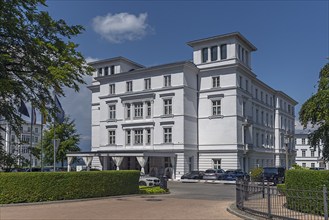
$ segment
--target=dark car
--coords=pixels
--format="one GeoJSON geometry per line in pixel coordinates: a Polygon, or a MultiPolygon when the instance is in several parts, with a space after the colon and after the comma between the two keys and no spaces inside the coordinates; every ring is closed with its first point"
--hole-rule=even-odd
{"type": "Polygon", "coordinates": [[[263,170],[262,176],[264,181],[273,182],[275,185],[279,183],[284,183],[285,177],[285,168],[283,167],[264,167],[263,170]]]}
{"type": "Polygon", "coordinates": [[[204,172],[203,179],[206,180],[222,180],[225,173],[226,172],[222,169],[208,169],[204,172]]]}
{"type": "Polygon", "coordinates": [[[225,172],[225,173],[223,177],[223,180],[234,181],[241,179],[245,180],[249,180],[249,178],[250,178],[248,174],[244,172],[240,169],[230,169],[226,171],[225,172]]]}
{"type": "Polygon", "coordinates": [[[200,171],[191,171],[189,172],[184,174],[181,178],[182,179],[202,179],[204,174],[204,172],[200,171]]]}

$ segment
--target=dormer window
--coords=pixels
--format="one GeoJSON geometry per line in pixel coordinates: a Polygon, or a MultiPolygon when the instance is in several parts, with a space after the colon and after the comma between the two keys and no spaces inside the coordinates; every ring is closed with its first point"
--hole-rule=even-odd
{"type": "Polygon", "coordinates": [[[221,51],[221,59],[227,59],[227,44],[222,44],[220,47],[220,51],[221,49],[220,53],[221,51]]]}
{"type": "Polygon", "coordinates": [[[115,74],[115,66],[113,64],[110,68],[110,73],[111,75],[115,74]]]}
{"type": "Polygon", "coordinates": [[[218,47],[217,46],[213,46],[212,48],[211,46],[211,61],[216,61],[218,58],[218,47]]]}
{"type": "Polygon", "coordinates": [[[202,62],[204,63],[208,61],[208,48],[203,48],[202,51],[202,62]]]}
{"type": "Polygon", "coordinates": [[[98,76],[102,76],[102,68],[98,68],[98,76]]]}
{"type": "Polygon", "coordinates": [[[109,68],[107,67],[105,67],[104,70],[104,75],[107,76],[109,71],[108,72],[109,68]]]}

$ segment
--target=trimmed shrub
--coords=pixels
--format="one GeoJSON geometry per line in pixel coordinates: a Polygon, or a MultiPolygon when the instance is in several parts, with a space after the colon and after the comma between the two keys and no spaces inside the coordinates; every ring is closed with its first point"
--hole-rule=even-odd
{"type": "Polygon", "coordinates": [[[286,192],[286,188],[285,184],[278,184],[276,185],[277,187],[278,192],[282,195],[285,195],[286,194],[285,190],[286,192]]]}
{"type": "Polygon", "coordinates": [[[96,171],[94,172],[50,172],[0,173],[0,204],[34,202],[61,200],[75,199],[110,196],[140,193],[139,192],[138,182],[140,173],[139,171],[96,171]]]}
{"type": "Polygon", "coordinates": [[[329,171],[327,170],[320,171],[308,170],[290,170],[286,171],[286,180],[285,178],[287,206],[288,208],[302,212],[315,214],[319,215],[323,215],[324,211],[323,194],[323,186],[329,187],[329,171]]]}
{"type": "Polygon", "coordinates": [[[139,193],[142,194],[160,194],[167,193],[169,190],[168,189],[166,190],[158,186],[154,187],[144,186],[139,186],[139,193]]]}
{"type": "Polygon", "coordinates": [[[262,180],[262,176],[263,168],[261,167],[257,167],[259,168],[255,168],[251,169],[250,173],[251,181],[256,182],[261,182],[262,180]]]}

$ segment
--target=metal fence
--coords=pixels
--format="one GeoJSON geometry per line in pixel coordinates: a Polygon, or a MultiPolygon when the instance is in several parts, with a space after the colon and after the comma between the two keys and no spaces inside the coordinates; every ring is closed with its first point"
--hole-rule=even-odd
{"type": "Polygon", "coordinates": [[[238,181],[236,185],[236,205],[240,210],[271,219],[297,219],[314,220],[323,219],[328,220],[328,197],[327,188],[324,186],[322,190],[295,190],[279,189],[275,186],[271,186],[269,182],[261,183],[256,183],[244,181],[238,181]]]}

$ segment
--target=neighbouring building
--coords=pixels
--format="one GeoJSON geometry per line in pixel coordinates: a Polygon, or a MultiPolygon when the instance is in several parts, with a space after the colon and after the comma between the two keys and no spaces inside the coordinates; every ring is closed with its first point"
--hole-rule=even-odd
{"type": "MultiPolygon", "coordinates": [[[[31,135],[32,133],[32,147],[35,148],[41,139],[41,124],[34,124],[31,131],[31,124],[26,122],[26,123],[22,125],[21,130],[20,138],[17,137],[11,129],[9,125],[4,121],[0,121],[0,126],[4,129],[0,129],[0,135],[2,138],[2,148],[8,153],[16,155],[20,155],[31,162],[32,167],[40,166],[41,161],[32,155],[30,158],[31,135]]],[[[18,161],[18,165],[22,165],[22,161],[18,161]]]]}
{"type": "Polygon", "coordinates": [[[315,148],[311,148],[310,145],[308,137],[308,133],[305,131],[296,131],[295,135],[295,139],[296,151],[297,152],[296,157],[296,163],[301,166],[303,167],[314,168],[319,168],[328,169],[324,160],[323,159],[322,150],[323,146],[321,143],[315,148]]]}
{"type": "Polygon", "coordinates": [[[258,166],[285,166],[287,153],[290,165],[294,163],[295,154],[293,136],[296,101],[282,91],[278,91],[261,81],[251,69],[251,55],[257,48],[239,33],[236,32],[193,41],[187,43],[193,50],[193,61],[176,62],[150,67],[146,67],[123,57],[117,57],[88,63],[95,68],[92,84],[88,87],[92,92],[92,141],[91,152],[68,154],[68,162],[74,156],[82,156],[87,164],[103,169],[141,169],[146,173],[158,176],[165,174],[177,178],[191,170],[205,170],[210,168],[239,169],[246,171],[258,166]],[[285,137],[289,137],[289,141],[285,143],[285,137]]]}

